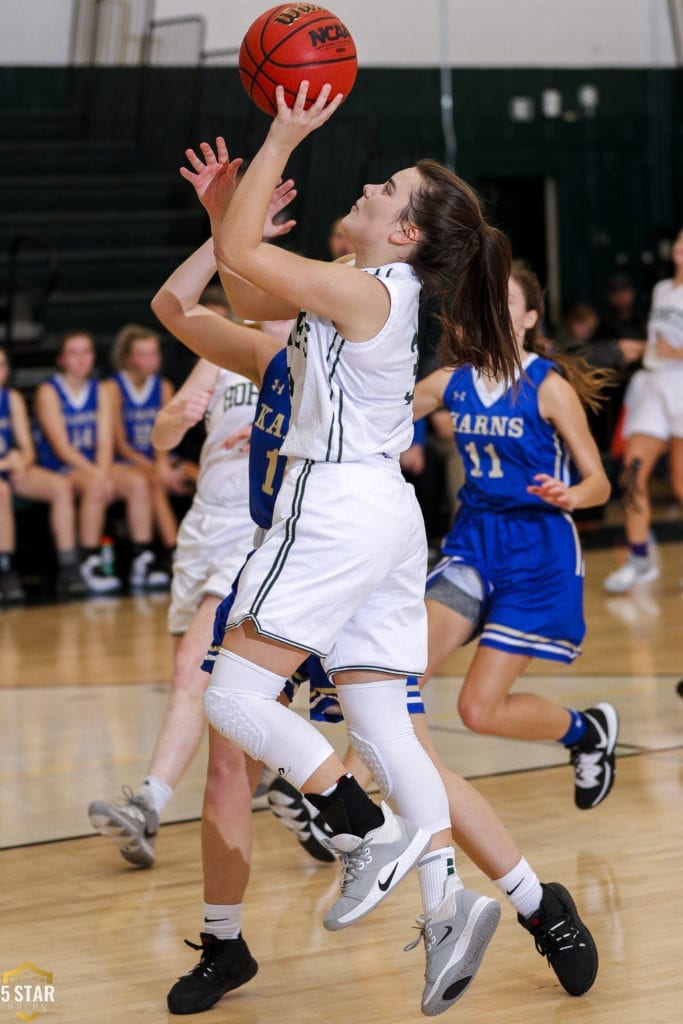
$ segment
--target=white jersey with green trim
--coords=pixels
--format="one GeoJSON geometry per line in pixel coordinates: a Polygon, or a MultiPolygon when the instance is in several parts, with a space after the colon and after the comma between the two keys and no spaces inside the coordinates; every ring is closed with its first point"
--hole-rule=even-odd
{"type": "Polygon", "coordinates": [[[204,419],[207,435],[202,447],[200,457],[200,470],[197,482],[196,498],[205,504],[225,506],[240,505],[248,506],[248,454],[243,444],[227,451],[223,446],[226,438],[241,428],[252,424],[259,392],[252,382],[240,375],[220,368],[204,419]]]}
{"type": "Polygon", "coordinates": [[[646,369],[683,372],[683,359],[660,356],[656,350],[656,344],[659,337],[664,338],[674,349],[683,350],[683,284],[676,284],[673,279],[666,279],[655,285],[648,322],[648,341],[643,362],[646,369]]]}
{"type": "Polygon", "coordinates": [[[376,456],[395,458],[410,446],[413,437],[412,402],[417,370],[417,335],[420,283],[411,267],[403,263],[393,263],[377,268],[363,268],[364,272],[378,276],[389,293],[391,305],[387,320],[377,335],[366,342],[350,342],[341,337],[329,319],[302,311],[288,341],[288,362],[290,393],[292,397],[292,420],[282,451],[286,456],[322,462],[360,461],[376,456]]]}

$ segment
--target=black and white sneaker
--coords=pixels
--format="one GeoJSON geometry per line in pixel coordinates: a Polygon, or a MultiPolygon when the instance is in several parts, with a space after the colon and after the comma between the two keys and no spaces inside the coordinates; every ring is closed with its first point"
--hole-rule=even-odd
{"type": "Polygon", "coordinates": [[[104,595],[117,593],[121,588],[121,581],[117,576],[106,573],[103,567],[101,555],[97,552],[87,556],[80,564],[80,572],[88,593],[95,595],[104,595]]]}
{"type": "Polygon", "coordinates": [[[302,794],[282,777],[276,775],[268,787],[267,794],[268,805],[276,818],[295,837],[310,856],[321,862],[332,863],[337,858],[325,842],[326,835],[322,820],[314,808],[306,802],[302,794]]]}
{"type": "Polygon", "coordinates": [[[539,909],[527,919],[518,914],[518,921],[534,938],[537,951],[546,958],[562,986],[570,995],[579,996],[588,991],[594,983],[598,969],[598,953],[592,935],[580,918],[573,900],[566,888],[558,883],[542,883],[543,897],[539,909]]]}
{"type": "Polygon", "coordinates": [[[582,712],[583,716],[588,722],[588,729],[581,741],[571,748],[571,762],[574,767],[575,779],[575,804],[580,809],[590,809],[601,803],[609,793],[614,783],[615,771],[615,757],[614,753],[619,731],[619,719],[616,710],[611,704],[603,702],[582,712]]]}
{"type": "Polygon", "coordinates": [[[163,590],[168,588],[170,583],[170,574],[163,569],[150,549],[145,549],[133,558],[130,569],[128,582],[132,590],[163,590]]]}
{"type": "Polygon", "coordinates": [[[218,1002],[224,994],[243,985],[256,975],[258,966],[241,935],[234,939],[222,940],[209,933],[201,932],[200,937],[201,945],[185,940],[186,944],[196,950],[202,950],[200,961],[190,972],[178,979],[169,992],[167,998],[168,1010],[174,1014],[191,1014],[208,1010],[218,1002]]]}

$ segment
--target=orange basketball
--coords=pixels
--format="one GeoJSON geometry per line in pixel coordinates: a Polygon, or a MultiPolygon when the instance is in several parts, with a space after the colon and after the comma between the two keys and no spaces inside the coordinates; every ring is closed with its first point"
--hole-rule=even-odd
{"type": "Polygon", "coordinates": [[[265,12],[250,26],[242,42],[239,55],[239,71],[242,83],[248,95],[261,110],[270,115],[276,114],[275,90],[277,85],[283,86],[288,104],[292,106],[302,79],[309,82],[307,107],[315,101],[323,84],[332,84],[331,97],[341,92],[346,97],[353,86],[357,72],[357,56],[354,42],[346,26],[330,11],[311,3],[295,3],[275,7],[265,12]]]}

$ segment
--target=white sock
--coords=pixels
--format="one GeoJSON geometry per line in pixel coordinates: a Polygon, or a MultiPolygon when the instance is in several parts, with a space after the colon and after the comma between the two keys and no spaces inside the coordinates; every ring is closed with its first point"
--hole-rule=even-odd
{"type": "Polygon", "coordinates": [[[241,929],[243,904],[231,905],[216,905],[203,902],[203,919],[201,931],[213,935],[220,940],[235,939],[239,936],[241,929]]]}
{"type": "Polygon", "coordinates": [[[537,876],[523,856],[518,864],[509,872],[500,878],[492,880],[505,895],[509,901],[522,917],[529,918],[540,906],[543,894],[540,882],[537,876]]]}
{"type": "Polygon", "coordinates": [[[425,914],[429,914],[439,906],[447,895],[464,887],[455,868],[455,852],[453,847],[446,847],[426,854],[418,862],[418,875],[425,914]]]}
{"type": "Polygon", "coordinates": [[[161,778],[150,775],[146,777],[141,787],[136,795],[144,799],[144,801],[160,815],[171,798],[173,794],[173,789],[161,778]]]}

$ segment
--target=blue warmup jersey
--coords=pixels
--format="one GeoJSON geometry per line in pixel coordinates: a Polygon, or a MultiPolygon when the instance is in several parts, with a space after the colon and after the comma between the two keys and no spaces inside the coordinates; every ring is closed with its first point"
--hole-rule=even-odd
{"type": "MultiPolygon", "coordinates": [[[[263,529],[269,529],[272,524],[274,508],[288,458],[279,454],[289,426],[291,411],[291,402],[288,385],[286,349],[282,349],[273,358],[266,369],[259,394],[250,443],[249,466],[250,513],[256,524],[263,529]]],[[[295,675],[285,685],[285,691],[291,701],[301,681],[310,680],[310,717],[317,721],[338,722],[343,719],[336,695],[336,688],[323,669],[319,658],[310,656],[295,675]]],[[[234,582],[230,593],[217,608],[214,623],[212,645],[202,665],[203,670],[210,673],[222,642],[228,618],[237,590],[239,575],[234,582]]],[[[409,713],[425,713],[416,679],[408,687],[407,696],[409,713]]]]}
{"type": "Polygon", "coordinates": [[[489,510],[535,509],[553,510],[540,497],[526,493],[536,473],[546,473],[569,484],[573,481],[569,452],[554,427],[542,418],[538,409],[538,389],[549,372],[556,372],[552,361],[533,355],[525,359],[524,374],[517,389],[500,387],[491,393],[469,365],[453,372],[444,393],[444,404],[451,415],[456,443],[466,474],[466,480],[458,495],[460,503],[474,509],[489,510]]]}
{"type": "MultiPolygon", "coordinates": [[[[72,397],[66,389],[60,377],[56,374],[46,382],[53,387],[59,398],[63,420],[70,445],[91,461],[95,461],[97,438],[98,383],[94,378],[86,383],[81,401],[77,404],[73,404],[72,397]]],[[[39,464],[49,469],[62,470],[68,467],[57,457],[44,434],[39,431],[37,437],[37,455],[39,464]]]]}
{"type": "MultiPolygon", "coordinates": [[[[0,458],[4,458],[15,445],[12,428],[9,400],[9,390],[5,388],[0,388],[0,458]]],[[[9,471],[0,471],[0,476],[4,479],[9,479],[9,471]]]]}
{"type": "Polygon", "coordinates": [[[451,529],[442,546],[442,559],[427,576],[427,597],[439,602],[443,587],[463,585],[462,567],[474,568],[480,579],[482,597],[479,643],[508,652],[570,663],[578,655],[585,630],[583,615],[583,558],[576,528],[570,515],[526,491],[538,472],[573,482],[568,451],[555,428],[541,417],[538,407],[538,388],[549,372],[555,372],[550,361],[532,355],[525,360],[525,375],[517,389],[510,388],[488,393],[469,366],[453,372],[444,394],[444,403],[452,415],[456,443],[465,467],[466,480],[458,495],[461,503],[451,529]]]}
{"type": "Polygon", "coordinates": [[[269,529],[272,524],[275,501],[280,489],[287,460],[279,453],[288,429],[291,413],[291,401],[289,393],[286,349],[282,349],[272,359],[265,372],[259,394],[250,443],[249,466],[249,480],[250,514],[255,523],[263,529],[269,529]]]}
{"type": "Polygon", "coordinates": [[[0,458],[6,456],[9,451],[15,446],[12,428],[9,399],[9,390],[5,388],[0,388],[0,458]]]}
{"type": "Polygon", "coordinates": [[[121,397],[121,408],[127,441],[131,448],[150,459],[154,459],[154,450],[151,440],[151,434],[157,413],[161,407],[162,391],[162,378],[157,374],[148,378],[140,392],[134,390],[126,374],[117,373],[112,378],[118,386],[121,397]]]}

